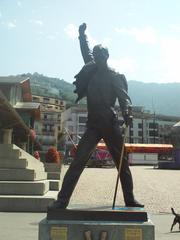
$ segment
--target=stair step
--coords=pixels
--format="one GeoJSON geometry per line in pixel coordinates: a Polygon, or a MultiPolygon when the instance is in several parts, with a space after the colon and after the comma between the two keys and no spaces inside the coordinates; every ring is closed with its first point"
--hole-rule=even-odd
{"type": "Polygon", "coordinates": [[[24,195],[20,196],[8,195],[1,195],[0,198],[0,212],[47,212],[47,207],[52,204],[57,197],[57,191],[49,191],[43,196],[28,196],[24,195]]]}
{"type": "Polygon", "coordinates": [[[3,158],[8,159],[13,159],[12,162],[15,159],[26,159],[32,163],[36,164],[37,165],[42,165],[43,167],[43,163],[39,161],[31,155],[22,149],[17,146],[13,144],[0,144],[0,161],[2,161],[5,159],[3,158]]]}
{"type": "Polygon", "coordinates": [[[47,172],[47,178],[49,179],[60,180],[60,173],[58,172],[47,172]]]}
{"type": "Polygon", "coordinates": [[[43,180],[47,179],[47,173],[43,171],[36,171],[32,169],[0,169],[0,181],[26,181],[43,180]]]}
{"type": "Polygon", "coordinates": [[[19,149],[15,149],[3,148],[5,149],[0,149],[0,158],[6,157],[13,158],[18,158],[22,155],[21,154],[19,149]]]}
{"type": "Polygon", "coordinates": [[[60,172],[61,170],[61,164],[51,163],[46,163],[45,161],[44,165],[46,173],[47,172],[60,172]]]}
{"type": "Polygon", "coordinates": [[[32,161],[22,158],[17,159],[9,158],[0,158],[0,168],[6,168],[15,169],[13,168],[23,169],[27,168],[28,169],[35,169],[40,171],[44,171],[44,168],[43,163],[42,163],[37,160],[36,160],[37,162],[32,161]]]}
{"type": "Polygon", "coordinates": [[[0,181],[0,195],[44,195],[49,189],[49,182],[48,180],[45,180],[41,181],[30,181],[32,182],[24,181],[0,181]]]}
{"type": "Polygon", "coordinates": [[[22,149],[20,149],[22,159],[23,158],[25,158],[31,161],[37,163],[35,164],[40,164],[44,166],[44,164],[38,160],[33,156],[27,152],[22,149]]]}
{"type": "Polygon", "coordinates": [[[49,190],[51,190],[56,191],[54,190],[59,191],[60,187],[60,180],[49,180],[49,190]]]}

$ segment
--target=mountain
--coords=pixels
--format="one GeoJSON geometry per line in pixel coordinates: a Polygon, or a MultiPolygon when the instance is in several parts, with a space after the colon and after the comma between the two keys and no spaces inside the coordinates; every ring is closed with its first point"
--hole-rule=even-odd
{"type": "Polygon", "coordinates": [[[144,106],[147,110],[149,110],[158,114],[170,115],[175,116],[180,116],[180,83],[146,83],[135,81],[130,81],[128,82],[129,88],[129,95],[131,96],[133,104],[136,105],[144,106]]]}
{"type": "MultiPolygon", "coordinates": [[[[179,107],[180,99],[180,83],[146,83],[132,80],[128,81],[129,93],[132,100],[133,105],[140,106],[144,106],[145,110],[149,110],[158,114],[170,115],[175,116],[180,116],[180,105],[179,107]]],[[[41,95],[45,96],[58,97],[63,99],[67,101],[68,106],[74,103],[77,95],[73,93],[74,89],[74,85],[63,80],[58,78],[53,78],[45,76],[41,74],[36,73],[32,74],[28,73],[22,75],[29,77],[31,83],[32,93],[35,95],[41,95]]]]}
{"type": "Polygon", "coordinates": [[[43,75],[36,72],[33,74],[29,73],[25,74],[22,75],[28,77],[29,77],[31,86],[32,94],[37,95],[45,96],[50,97],[57,97],[62,99],[66,101],[68,106],[74,103],[76,98],[76,94],[73,93],[74,89],[75,89],[73,84],[66,82],[62,79],[49,77],[43,75]]]}

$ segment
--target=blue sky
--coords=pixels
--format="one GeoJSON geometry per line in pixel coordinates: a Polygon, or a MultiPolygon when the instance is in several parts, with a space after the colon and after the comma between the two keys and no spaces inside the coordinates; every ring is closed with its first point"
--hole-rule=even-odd
{"type": "Polygon", "coordinates": [[[0,68],[0,75],[3,76],[14,74],[29,73],[37,72],[48,76],[61,78],[69,82],[73,82],[73,77],[80,69],[83,65],[82,59],[79,48],[78,35],[78,27],[81,23],[86,22],[88,27],[87,31],[91,45],[102,43],[108,47],[110,53],[109,64],[118,71],[125,74],[128,80],[136,80],[146,82],[180,82],[180,0],[174,0],[106,0],[47,0],[0,0],[0,45],[1,49],[0,68]]]}

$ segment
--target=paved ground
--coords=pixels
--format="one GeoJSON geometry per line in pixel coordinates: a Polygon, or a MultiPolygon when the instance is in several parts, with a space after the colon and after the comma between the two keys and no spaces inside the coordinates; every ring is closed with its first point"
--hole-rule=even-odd
{"type": "MultiPolygon", "coordinates": [[[[170,229],[173,219],[170,209],[173,206],[176,211],[180,213],[180,171],[154,169],[151,167],[143,167],[136,166],[131,168],[134,181],[134,190],[137,199],[146,205],[146,209],[151,219],[155,225],[156,240],[180,240],[180,233],[177,226],[174,227],[174,232],[170,234],[170,229]]],[[[115,169],[99,169],[87,168],[83,173],[72,197],[70,205],[75,207],[78,204],[86,206],[98,205],[105,206],[111,206],[113,197],[116,177],[117,174],[115,169]]],[[[46,213],[0,213],[0,240],[38,240],[38,224],[42,219],[46,217],[46,213]]],[[[123,205],[123,201],[121,191],[118,191],[117,204],[123,205]]],[[[68,169],[65,166],[63,173],[68,169]]]]}
{"type": "MultiPolygon", "coordinates": [[[[154,169],[153,167],[141,166],[132,166],[131,171],[133,176],[134,184],[134,190],[135,196],[137,200],[145,204],[145,208],[148,212],[155,213],[170,213],[170,209],[172,206],[176,210],[180,212],[180,170],[164,170],[154,169]]],[[[116,168],[103,169],[97,168],[87,168],[83,173],[79,181],[71,200],[71,204],[79,203],[90,204],[105,205],[111,206],[112,204],[117,174],[116,168]]],[[[124,203],[120,187],[119,189],[117,199],[117,204],[123,205],[124,203]]]]}

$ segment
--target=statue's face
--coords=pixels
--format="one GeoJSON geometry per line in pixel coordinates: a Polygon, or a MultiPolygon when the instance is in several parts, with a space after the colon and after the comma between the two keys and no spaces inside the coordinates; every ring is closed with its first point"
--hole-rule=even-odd
{"type": "Polygon", "coordinates": [[[101,65],[103,65],[107,63],[107,60],[109,56],[108,50],[101,45],[98,45],[94,47],[93,50],[93,56],[96,63],[96,64],[101,65]]]}

